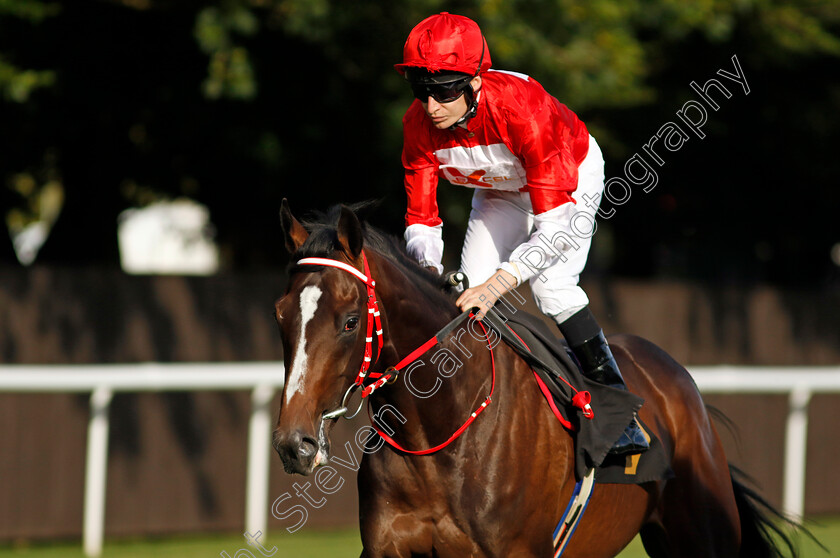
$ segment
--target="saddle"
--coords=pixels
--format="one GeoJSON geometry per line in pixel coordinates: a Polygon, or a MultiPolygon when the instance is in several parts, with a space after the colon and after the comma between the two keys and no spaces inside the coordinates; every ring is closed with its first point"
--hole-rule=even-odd
{"type": "Polygon", "coordinates": [[[637,484],[670,478],[673,474],[661,443],[639,418],[640,426],[650,438],[650,448],[642,454],[619,456],[608,454],[613,442],[619,438],[635,413],[641,408],[644,400],[633,393],[603,385],[584,377],[566,344],[542,321],[529,313],[499,304],[486,314],[483,323],[492,329],[531,366],[549,403],[561,421],[570,431],[575,443],[575,474],[577,480],[582,480],[589,468],[595,468],[595,481],[605,483],[637,484]],[[586,418],[580,396],[582,392],[588,392],[593,417],[586,418]]]}

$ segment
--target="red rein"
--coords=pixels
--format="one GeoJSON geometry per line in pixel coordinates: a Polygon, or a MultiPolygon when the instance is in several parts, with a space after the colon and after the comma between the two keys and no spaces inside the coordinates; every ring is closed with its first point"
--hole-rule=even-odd
{"type": "MultiPolygon", "coordinates": [[[[367,373],[372,363],[378,361],[383,343],[383,334],[375,291],[375,283],[370,276],[370,271],[365,253],[361,253],[365,274],[350,265],[340,261],[326,258],[304,258],[298,261],[298,265],[317,265],[337,268],[350,273],[359,279],[366,285],[368,314],[364,359],[354,385],[363,386],[362,397],[365,398],[397,375],[401,370],[439,342],[437,334],[412,352],[395,366],[387,369],[385,374],[375,373],[370,374],[371,379],[378,378],[374,383],[364,386],[367,373]],[[377,357],[373,359],[372,342],[374,321],[376,325],[377,345],[377,357]]],[[[378,434],[393,447],[405,453],[416,455],[427,455],[445,448],[461,435],[490,403],[495,386],[496,375],[493,351],[489,343],[489,335],[484,325],[478,322],[484,332],[491,355],[492,383],[490,393],[486,399],[470,416],[464,424],[443,443],[425,450],[407,450],[376,426],[374,420],[372,423],[378,434]]]]}

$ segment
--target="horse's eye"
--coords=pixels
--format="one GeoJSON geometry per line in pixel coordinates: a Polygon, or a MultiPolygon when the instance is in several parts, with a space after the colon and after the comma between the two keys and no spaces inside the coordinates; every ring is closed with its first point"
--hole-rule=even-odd
{"type": "Polygon", "coordinates": [[[353,331],[357,327],[359,322],[359,318],[357,317],[350,317],[345,324],[344,329],[346,331],[353,331]]]}

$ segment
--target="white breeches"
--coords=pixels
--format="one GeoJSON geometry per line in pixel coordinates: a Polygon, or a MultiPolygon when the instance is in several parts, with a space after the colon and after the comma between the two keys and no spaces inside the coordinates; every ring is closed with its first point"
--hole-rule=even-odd
{"type": "MultiPolygon", "coordinates": [[[[585,266],[595,228],[595,214],[604,189],[604,161],[601,151],[594,138],[590,137],[589,152],[579,168],[578,186],[572,197],[576,202],[575,212],[585,214],[575,218],[575,230],[581,232],[573,237],[578,246],[569,248],[556,263],[538,273],[530,279],[530,285],[539,309],[559,324],[588,304],[589,300],[582,288],[578,286],[579,276],[585,266]],[[588,194],[587,199],[596,201],[585,202],[583,196],[588,194]]],[[[529,239],[534,231],[534,215],[528,193],[481,189],[476,189],[472,201],[472,207],[461,257],[461,270],[468,276],[471,286],[477,286],[491,277],[503,262],[508,261],[513,250],[529,239]]]]}

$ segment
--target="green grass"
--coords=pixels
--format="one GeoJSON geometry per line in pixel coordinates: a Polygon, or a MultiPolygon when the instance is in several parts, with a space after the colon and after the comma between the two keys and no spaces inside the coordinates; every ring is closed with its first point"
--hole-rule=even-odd
{"type": "MultiPolygon", "coordinates": [[[[154,540],[134,540],[106,541],[102,558],[219,558],[225,552],[233,558],[238,550],[250,548],[244,537],[235,535],[204,536],[183,536],[154,540]]],[[[310,530],[291,534],[281,531],[269,534],[267,540],[260,540],[269,551],[275,545],[278,550],[272,558],[311,558],[342,557],[357,558],[361,550],[361,543],[357,529],[324,531],[310,530]]],[[[80,543],[76,542],[47,545],[39,544],[14,547],[0,547],[0,557],[19,558],[84,558],[80,543]]],[[[242,553],[238,558],[248,558],[248,553],[242,553]]],[[[255,550],[251,549],[256,557],[262,555],[255,550]]]]}
{"type": "MultiPolygon", "coordinates": [[[[806,535],[798,534],[791,538],[796,543],[800,558],[828,558],[832,556],[840,556],[840,517],[824,517],[806,521],[806,526],[810,531],[828,551],[828,553],[806,535]]],[[[646,558],[640,538],[637,536],[625,550],[619,554],[619,558],[646,558]]]]}
{"type": "MultiPolygon", "coordinates": [[[[205,536],[184,536],[155,540],[123,540],[106,542],[103,558],[219,558],[224,551],[230,558],[247,558],[249,554],[243,553],[236,557],[236,551],[249,547],[242,536],[205,536]]],[[[361,548],[358,530],[346,530],[324,531],[311,530],[290,534],[283,531],[272,532],[263,543],[268,550],[276,546],[278,550],[271,558],[358,558],[361,548]]],[[[840,517],[819,518],[807,524],[814,534],[829,550],[830,555],[823,551],[814,543],[805,537],[799,537],[800,555],[804,558],[814,558],[840,556],[840,517]]],[[[0,558],[83,558],[80,541],[70,543],[0,546],[0,558]]],[[[646,556],[638,538],[618,556],[624,558],[643,558],[646,556]]],[[[253,551],[254,556],[261,556],[259,552],[253,551]]]]}

